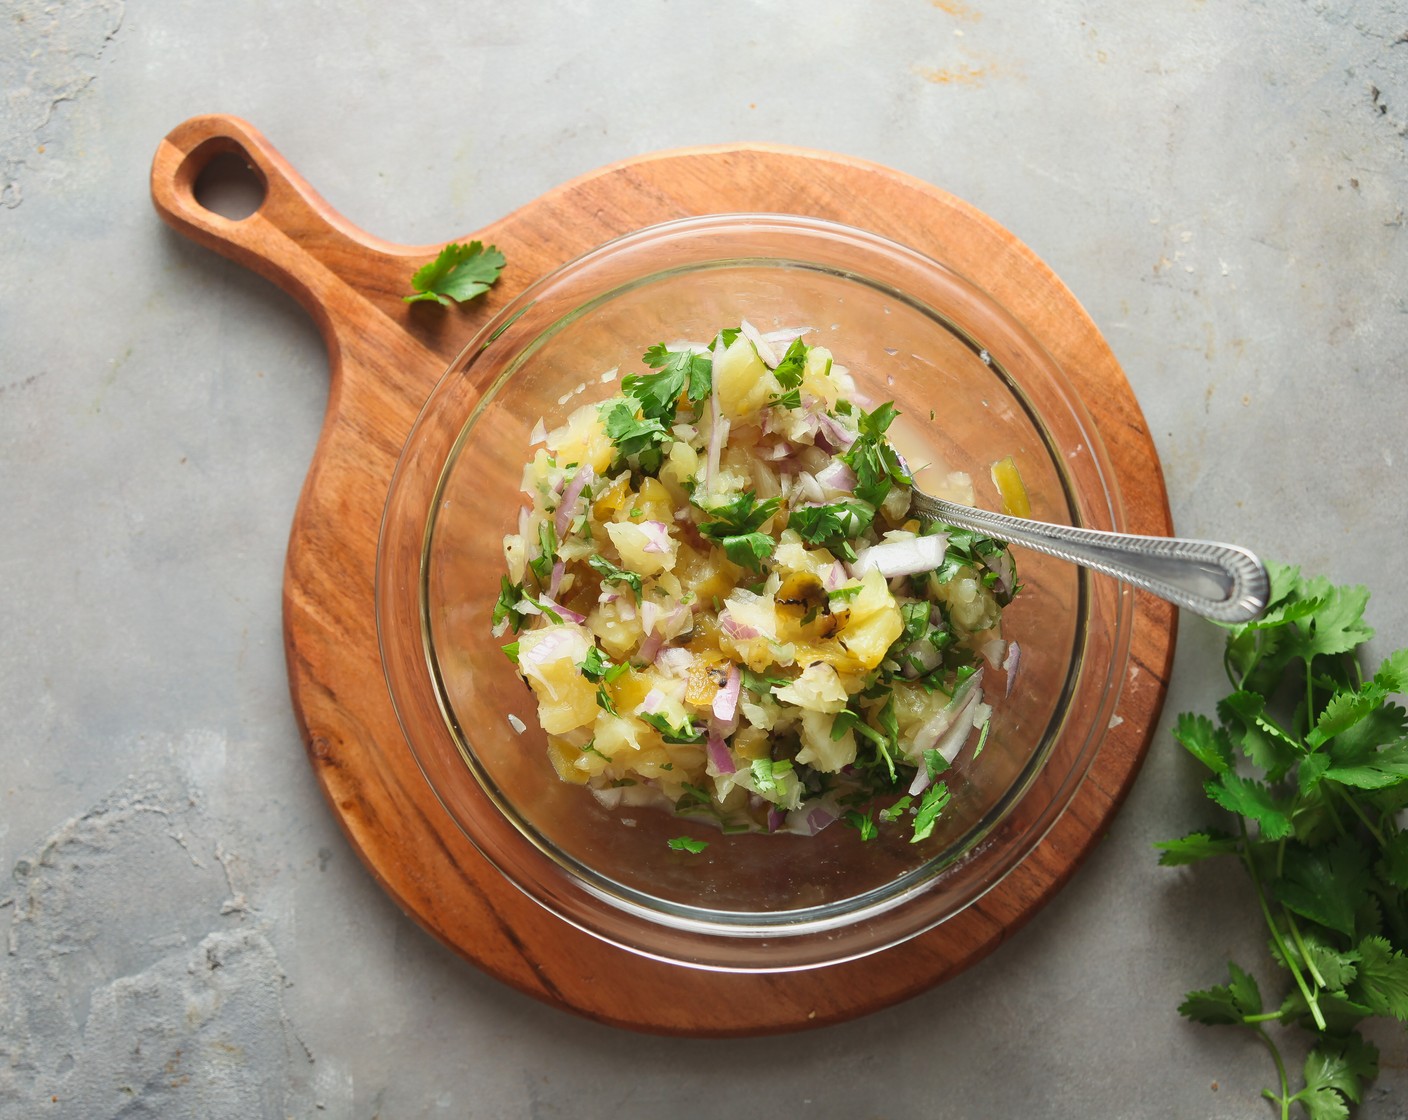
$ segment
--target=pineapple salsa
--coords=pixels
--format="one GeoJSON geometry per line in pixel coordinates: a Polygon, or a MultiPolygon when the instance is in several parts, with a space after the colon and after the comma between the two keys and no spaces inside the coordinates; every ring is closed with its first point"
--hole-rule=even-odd
{"type": "MultiPolygon", "coordinates": [[[[999,613],[1018,588],[1006,546],[970,532],[908,518],[912,475],[885,435],[897,413],[890,402],[864,411],[847,371],[797,329],[761,334],[746,322],[718,333],[709,346],[653,345],[642,357],[648,371],[623,377],[621,395],[576,409],[556,431],[537,426],[522,489],[531,502],[504,543],[507,570],[492,618],[496,636],[517,635],[504,649],[534,694],[553,766],[562,780],[587,786],[603,805],[657,805],[724,829],[812,834],[840,819],[871,839],[879,828],[907,827],[914,842],[928,837],[950,796],[943,773],[970,738],[981,751],[991,717],[981,689],[984,666],[1004,663],[1010,682],[1018,650],[998,637],[999,613]]],[[[704,843],[682,836],[670,846],[697,852],[704,843]]]]}

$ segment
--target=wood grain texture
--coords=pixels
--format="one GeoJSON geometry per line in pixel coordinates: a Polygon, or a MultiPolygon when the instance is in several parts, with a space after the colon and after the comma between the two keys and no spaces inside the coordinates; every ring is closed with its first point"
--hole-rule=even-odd
{"type": "Polygon", "coordinates": [[[291,528],[284,587],[285,644],[292,697],[312,766],[349,841],[384,889],[429,932],[491,974],[538,999],[604,1023],[653,1032],[706,1036],[772,1033],[842,1021],[911,997],[973,964],[1001,944],[1065,883],[1103,834],[1139,768],[1163,702],[1174,643],[1173,608],[1144,595],[1137,598],[1131,654],[1118,712],[1123,721],[1110,732],[1071,806],[1032,855],[980,902],[926,935],[872,957],[817,971],[772,975],[735,975],[692,971],[639,958],[582,934],[544,911],[503,880],[459,831],[426,784],[399,730],[380,666],[373,598],[378,525],[392,470],[418,409],[453,356],[493,314],[536,277],[614,236],[663,220],[722,211],[794,213],[848,222],[912,246],[964,274],[1016,314],[1059,362],[1094,416],[1115,467],[1130,532],[1172,533],[1162,475],[1144,419],[1111,350],[1071,293],[1026,246],[976,209],[931,186],[882,167],[835,155],[753,144],[666,152],[613,165],[569,183],[469,236],[499,245],[509,260],[498,286],[472,305],[450,309],[402,302],[411,272],[441,247],[394,245],[363,233],[329,208],[250,124],[224,115],[183,122],[161,142],[152,167],[151,192],[159,214],[182,233],[267,277],[298,299],[317,322],[327,343],[332,377],[324,426],[291,528]],[[213,156],[232,152],[246,160],[266,186],[260,210],[239,222],[220,217],[195,202],[194,182],[213,156]]]}

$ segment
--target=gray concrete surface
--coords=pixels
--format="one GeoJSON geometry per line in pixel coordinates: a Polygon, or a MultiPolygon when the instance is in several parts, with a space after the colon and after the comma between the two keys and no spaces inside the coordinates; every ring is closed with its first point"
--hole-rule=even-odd
{"type": "MultiPolygon", "coordinates": [[[[369,231],[415,243],[463,234],[591,167],[662,147],[750,139],[820,147],[888,163],[969,199],[1026,240],[1075,290],[1122,360],[1155,434],[1179,531],[1231,538],[1341,581],[1370,584],[1381,653],[1408,643],[1404,353],[1407,337],[1408,9],[1400,2],[888,0],[284,4],[8,0],[0,27],[0,509],[0,928],[0,1117],[1030,1117],[1270,1116],[1258,1093],[1274,1073],[1253,1039],[1186,1025],[1173,1012],[1186,987],[1220,981],[1226,958],[1261,959],[1259,926],[1235,869],[1160,870],[1149,844],[1206,822],[1194,771],[1165,733],[1173,713],[1210,707],[1221,687],[1216,634],[1185,621],[1164,726],[1129,803],[1093,859],[1058,900],[988,962],[918,1000],[842,1027],[774,1040],[707,1043],[639,1037],[593,1026],[510,992],[431,942],[386,899],[345,846],[306,766],[288,703],[280,643],[279,587],[285,534],[325,403],[325,355],[311,322],[272,286],[167,231],[147,201],[146,172],[158,139],[187,115],[229,111],[253,121],[334,205],[369,231]]],[[[1408,1048],[1399,1029],[1381,1031],[1385,1069],[1360,1115],[1408,1116],[1408,1048]]]]}

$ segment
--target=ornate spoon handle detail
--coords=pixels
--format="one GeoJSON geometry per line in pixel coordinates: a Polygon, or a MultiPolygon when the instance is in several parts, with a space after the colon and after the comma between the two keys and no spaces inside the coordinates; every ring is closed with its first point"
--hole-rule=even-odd
{"type": "Polygon", "coordinates": [[[955,504],[915,490],[911,510],[915,516],[981,532],[991,537],[1033,549],[1115,577],[1216,622],[1232,624],[1252,621],[1266,609],[1270,581],[1263,563],[1251,552],[1238,546],[1208,541],[1131,535],[1038,522],[955,504]]]}

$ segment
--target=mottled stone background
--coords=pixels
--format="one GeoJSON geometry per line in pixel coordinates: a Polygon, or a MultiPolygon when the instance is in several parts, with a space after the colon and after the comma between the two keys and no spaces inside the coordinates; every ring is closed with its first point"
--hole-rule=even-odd
{"type": "MultiPolygon", "coordinates": [[[[1205,822],[1195,774],[1165,734],[1172,715],[1220,696],[1219,639],[1206,625],[1185,621],[1165,723],[1126,811],[1073,885],[996,956],[930,995],[846,1026],[789,1038],[713,1043],[646,1038],[596,1027],[510,992],[433,943],[395,909],[348,851],[310,776],[289,708],[280,645],[279,591],[285,534],[325,404],[325,354],[311,322],[272,286],[167,231],[147,200],[146,170],[160,136],[188,115],[229,111],[255,122],[332,204],[369,231],[410,243],[461,235],[594,166],[663,147],[754,139],[825,148],[893,165],[972,201],[1032,245],[1080,297],[1122,361],[1154,431],[1180,532],[1228,538],[1372,591],[1380,653],[1408,643],[1403,420],[1407,414],[1408,8],[1401,2],[810,0],[305,4],[7,0],[0,26],[0,871],[0,1117],[714,1117],[1238,1117],[1270,1115],[1258,1094],[1274,1072],[1254,1039],[1187,1026],[1173,1012],[1185,988],[1220,981],[1226,959],[1261,960],[1260,925],[1234,868],[1161,871],[1149,844],[1205,822]]],[[[1385,1029],[1383,1073],[1360,1115],[1408,1116],[1408,1046],[1385,1029]]]]}

